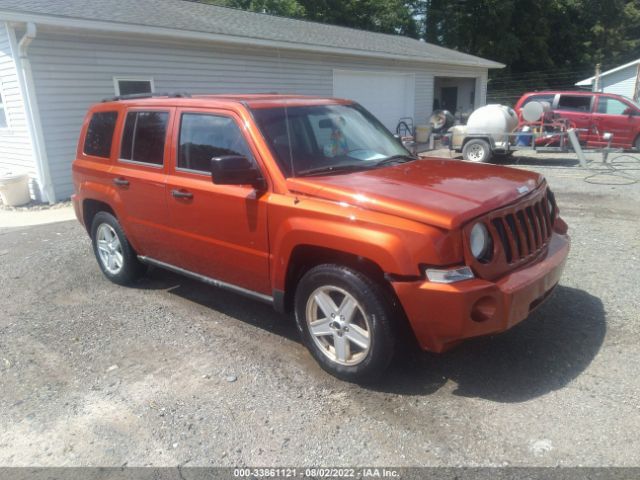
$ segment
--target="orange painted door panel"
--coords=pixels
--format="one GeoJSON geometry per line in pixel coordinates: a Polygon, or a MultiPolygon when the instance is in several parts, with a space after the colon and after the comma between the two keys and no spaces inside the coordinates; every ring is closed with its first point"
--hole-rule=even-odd
{"type": "Polygon", "coordinates": [[[151,169],[140,166],[127,165],[119,162],[110,172],[111,180],[117,190],[125,209],[126,218],[124,222],[124,227],[140,254],[162,260],[164,251],[169,247],[163,234],[168,224],[168,214],[166,205],[165,182],[166,174],[162,171],[148,171],[151,169]]]}
{"type": "Polygon", "coordinates": [[[255,158],[253,150],[239,126],[241,121],[230,112],[222,111],[178,110],[174,123],[172,163],[167,181],[166,195],[173,239],[171,263],[191,271],[248,289],[270,295],[271,291],[269,280],[269,248],[267,230],[267,194],[259,193],[251,186],[214,185],[209,172],[210,159],[216,156],[236,154],[255,158]]]}
{"type": "Polygon", "coordinates": [[[166,174],[168,153],[167,138],[173,109],[158,109],[150,108],[145,110],[132,109],[127,112],[123,121],[122,135],[118,147],[118,158],[110,171],[111,181],[124,206],[125,212],[124,227],[140,254],[163,260],[169,247],[165,232],[169,225],[166,198],[166,174]]]}

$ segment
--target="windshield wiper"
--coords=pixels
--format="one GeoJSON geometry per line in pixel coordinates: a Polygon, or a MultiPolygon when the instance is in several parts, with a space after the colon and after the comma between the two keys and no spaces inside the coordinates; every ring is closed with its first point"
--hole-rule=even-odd
{"type": "Polygon", "coordinates": [[[345,165],[336,165],[320,167],[304,170],[296,172],[296,176],[309,176],[329,174],[336,173],[346,173],[361,170],[365,170],[371,168],[371,165],[357,164],[347,164],[345,165]]]}
{"type": "Polygon", "coordinates": [[[388,157],[376,162],[376,166],[381,166],[386,165],[397,162],[401,163],[405,163],[420,159],[418,157],[405,154],[401,154],[399,155],[395,155],[388,157]]]}

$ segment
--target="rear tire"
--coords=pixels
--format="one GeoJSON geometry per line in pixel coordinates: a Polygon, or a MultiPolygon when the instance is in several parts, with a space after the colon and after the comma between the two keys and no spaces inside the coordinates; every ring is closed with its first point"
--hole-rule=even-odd
{"type": "Polygon", "coordinates": [[[143,274],[145,269],[138,259],[136,253],[131,246],[121,226],[115,217],[107,212],[98,212],[93,219],[91,229],[91,236],[94,252],[100,268],[105,276],[111,281],[120,285],[128,285],[132,283],[143,274]]]}
{"type": "Polygon", "coordinates": [[[393,309],[386,293],[379,285],[361,273],[346,267],[333,264],[315,266],[303,276],[298,285],[295,295],[295,312],[296,322],[304,343],[316,360],[325,371],[343,380],[360,383],[373,381],[384,372],[393,356],[396,338],[396,333],[392,318],[393,309]]]}
{"type": "Polygon", "coordinates": [[[463,158],[464,160],[476,163],[486,163],[491,159],[492,153],[489,143],[481,139],[471,139],[463,146],[463,158]]]}

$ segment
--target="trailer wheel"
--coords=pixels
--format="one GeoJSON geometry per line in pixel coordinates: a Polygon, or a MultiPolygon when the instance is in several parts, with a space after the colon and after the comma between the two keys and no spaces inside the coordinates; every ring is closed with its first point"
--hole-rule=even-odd
{"type": "Polygon", "coordinates": [[[491,159],[492,154],[491,149],[489,143],[484,140],[480,139],[471,139],[464,145],[463,150],[463,159],[469,161],[478,163],[487,162],[491,159]]]}

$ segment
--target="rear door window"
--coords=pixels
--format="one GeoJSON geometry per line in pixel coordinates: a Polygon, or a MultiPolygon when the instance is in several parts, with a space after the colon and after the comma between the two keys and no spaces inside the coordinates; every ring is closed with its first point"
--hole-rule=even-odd
{"type": "Polygon", "coordinates": [[[98,112],[94,113],[88,126],[83,149],[85,155],[95,156],[109,159],[110,155],[114,132],[118,114],[119,113],[112,111],[106,112],[98,112]]]}
{"type": "Polygon", "coordinates": [[[120,158],[124,160],[153,165],[162,166],[164,162],[164,151],[169,113],[162,111],[135,111],[133,112],[128,112],[123,131],[120,158]]]}
{"type": "Polygon", "coordinates": [[[616,115],[623,115],[625,110],[628,108],[628,105],[616,99],[607,97],[600,97],[599,99],[597,112],[601,114],[616,115]]]}
{"type": "Polygon", "coordinates": [[[561,95],[558,104],[557,109],[565,111],[586,112],[590,112],[591,106],[592,96],[580,95],[561,95]]]}

